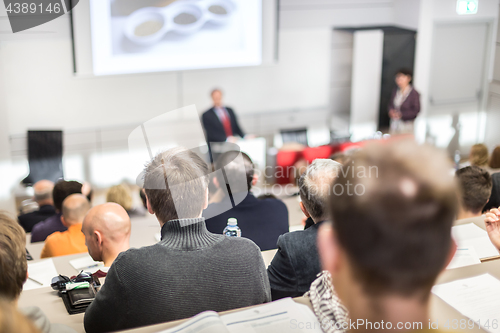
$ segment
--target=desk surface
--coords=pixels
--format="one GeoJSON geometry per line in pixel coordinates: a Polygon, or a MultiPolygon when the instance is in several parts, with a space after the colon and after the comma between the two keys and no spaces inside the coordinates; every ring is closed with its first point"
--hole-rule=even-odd
{"type": "MultiPolygon", "coordinates": [[[[52,323],[64,324],[73,328],[78,332],[84,332],[83,323],[84,314],[70,315],[67,312],[61,299],[57,296],[57,292],[47,287],[33,290],[24,291],[21,295],[19,302],[19,307],[33,306],[37,306],[41,308],[48,317],[52,323]]],[[[449,282],[455,280],[489,273],[500,280],[500,260],[489,261],[477,265],[448,270],[442,273],[438,279],[437,284],[449,282]]],[[[148,216],[144,217],[137,217],[132,220],[132,226],[131,247],[137,247],[151,245],[157,242],[153,236],[160,231],[159,224],[153,216],[148,216]]],[[[435,295],[431,295],[431,315],[433,320],[439,320],[440,323],[455,319],[461,320],[466,318],[435,295]]],[[[78,273],[69,263],[70,260],[82,257],[83,253],[74,255],[53,258],[54,264],[58,273],[70,276],[78,273]]],[[[130,332],[157,332],[178,325],[181,321],[166,323],[131,330],[130,332]]],[[[30,244],[30,242],[27,247],[35,258],[39,258],[39,254],[43,246],[43,243],[30,244]],[[38,256],[34,255],[38,252],[38,256]]],[[[267,267],[276,253],[276,249],[262,252],[263,258],[267,267]]],[[[308,300],[304,298],[299,298],[295,300],[301,303],[308,304],[308,300]]],[[[471,332],[485,332],[478,328],[474,328],[471,332]]]]}

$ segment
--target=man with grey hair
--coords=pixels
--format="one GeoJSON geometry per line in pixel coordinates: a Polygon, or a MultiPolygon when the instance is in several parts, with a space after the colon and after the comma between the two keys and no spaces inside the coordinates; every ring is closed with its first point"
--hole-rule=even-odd
{"type": "Polygon", "coordinates": [[[118,255],[109,269],[105,283],[85,313],[84,323],[86,332],[105,332],[121,330],[175,320],[193,316],[205,310],[222,311],[263,303],[270,300],[270,289],[262,256],[258,247],[249,239],[212,234],[206,228],[202,212],[208,202],[208,167],[201,157],[192,151],[181,148],[173,148],[157,155],[146,167],[144,173],[144,185],[148,211],[156,216],[161,227],[161,241],[155,245],[125,251],[118,255]]]}
{"type": "Polygon", "coordinates": [[[31,232],[33,226],[42,221],[56,214],[55,210],[52,196],[52,192],[54,187],[54,182],[47,180],[40,180],[33,185],[34,195],[34,201],[38,204],[39,208],[38,210],[25,214],[19,215],[18,218],[19,222],[26,232],[31,232]]]}
{"type": "Polygon", "coordinates": [[[286,233],[278,238],[278,250],[267,270],[271,287],[272,299],[274,300],[286,297],[296,297],[301,296],[307,291],[321,269],[316,243],[319,226],[328,219],[327,203],[333,183],[341,171],[341,164],[331,160],[323,159],[316,159],[301,176],[298,183],[301,201],[300,207],[306,217],[310,217],[314,221],[314,225],[305,230],[286,233]]]}

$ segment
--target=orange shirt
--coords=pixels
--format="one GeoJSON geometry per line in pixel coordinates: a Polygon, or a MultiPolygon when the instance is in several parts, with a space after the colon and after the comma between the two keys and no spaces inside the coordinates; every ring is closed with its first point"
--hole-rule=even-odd
{"type": "Polygon", "coordinates": [[[81,232],[82,224],[79,224],[71,225],[67,231],[61,232],[55,232],[47,237],[44,247],[41,253],[41,258],[45,258],[59,256],[81,253],[89,251],[88,250],[85,244],[85,235],[81,232]]]}

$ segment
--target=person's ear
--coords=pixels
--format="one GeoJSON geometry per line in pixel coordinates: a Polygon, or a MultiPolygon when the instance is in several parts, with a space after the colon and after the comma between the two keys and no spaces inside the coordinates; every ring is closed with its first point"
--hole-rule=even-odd
{"type": "Polygon", "coordinates": [[[299,205],[304,215],[308,218],[310,217],[310,215],[306,209],[302,202],[300,202],[299,205]]]}
{"type": "Polygon", "coordinates": [[[317,240],[319,256],[320,256],[320,261],[323,270],[328,270],[334,277],[341,266],[341,249],[336,238],[336,234],[330,222],[324,222],[320,227],[317,240]]]}
{"type": "Polygon", "coordinates": [[[455,241],[452,238],[451,244],[448,255],[445,267],[444,266],[443,270],[446,269],[454,257],[455,254],[457,249],[457,245],[455,241]]]}
{"type": "Polygon", "coordinates": [[[258,178],[258,176],[255,172],[252,179],[251,185],[254,186],[257,184],[259,176],[258,178]]]}
{"type": "Polygon", "coordinates": [[[154,212],[152,208],[148,197],[146,193],[145,193],[147,208],[147,209],[150,214],[154,214],[154,212]]]}
{"type": "Polygon", "coordinates": [[[219,189],[220,187],[219,181],[218,181],[217,177],[214,176],[213,179],[213,183],[215,186],[215,187],[219,189]]]}
{"type": "Polygon", "coordinates": [[[66,221],[64,217],[64,216],[61,215],[61,219],[60,217],[62,224],[66,227],[68,227],[69,226],[66,221]]]}
{"type": "Polygon", "coordinates": [[[94,233],[94,237],[96,241],[96,243],[100,249],[102,246],[103,238],[101,232],[97,230],[95,230],[94,233]]]}

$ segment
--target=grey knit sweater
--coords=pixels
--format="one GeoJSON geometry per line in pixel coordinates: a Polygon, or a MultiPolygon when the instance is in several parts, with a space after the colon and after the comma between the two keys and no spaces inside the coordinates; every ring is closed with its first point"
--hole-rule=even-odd
{"type": "Polygon", "coordinates": [[[167,222],[161,229],[162,239],[158,244],[138,249],[131,249],[119,255],[112,265],[107,275],[105,283],[85,313],[84,323],[86,332],[105,332],[125,329],[154,324],[193,316],[205,310],[223,311],[262,303],[270,301],[270,289],[265,267],[259,248],[250,240],[243,238],[236,238],[213,234],[207,231],[204,218],[174,220],[167,222]]]}

